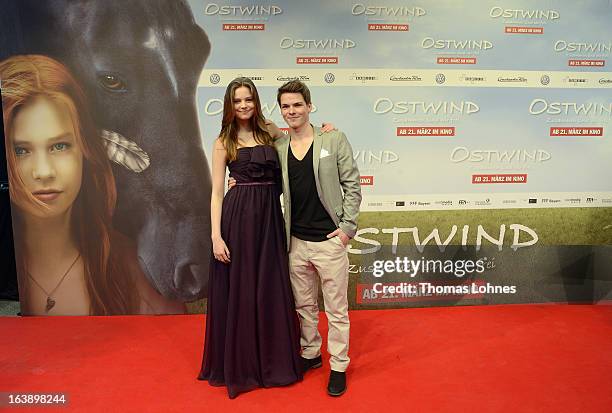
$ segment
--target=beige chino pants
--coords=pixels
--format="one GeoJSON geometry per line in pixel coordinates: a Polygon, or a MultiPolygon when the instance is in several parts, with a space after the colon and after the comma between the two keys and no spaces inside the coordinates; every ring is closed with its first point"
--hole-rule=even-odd
{"type": "Polygon", "coordinates": [[[302,357],[309,359],[319,356],[322,342],[321,336],[318,330],[319,313],[318,302],[318,285],[320,280],[322,289],[325,309],[328,320],[328,351],[330,355],[330,364],[332,370],[343,372],[347,369],[350,361],[348,356],[349,342],[349,324],[347,291],[348,287],[348,271],[349,263],[346,248],[338,237],[320,242],[304,241],[292,236],[289,257],[289,262],[291,281],[295,302],[301,325],[301,337],[302,357]]]}

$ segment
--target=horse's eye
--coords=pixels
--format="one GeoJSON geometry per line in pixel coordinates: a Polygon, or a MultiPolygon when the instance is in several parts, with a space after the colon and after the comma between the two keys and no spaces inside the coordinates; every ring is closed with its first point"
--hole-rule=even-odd
{"type": "Polygon", "coordinates": [[[127,90],[127,85],[118,75],[106,73],[107,74],[102,74],[98,76],[98,80],[101,86],[110,91],[117,92],[122,92],[127,90]]]}

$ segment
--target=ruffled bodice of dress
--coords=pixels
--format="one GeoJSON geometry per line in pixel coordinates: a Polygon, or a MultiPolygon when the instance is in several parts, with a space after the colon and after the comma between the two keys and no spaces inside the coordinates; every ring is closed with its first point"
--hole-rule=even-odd
{"type": "Polygon", "coordinates": [[[272,182],[278,183],[280,176],[280,165],[276,151],[273,146],[265,145],[259,145],[252,147],[238,148],[237,159],[229,163],[228,167],[230,172],[230,176],[236,179],[237,183],[272,182]]]}

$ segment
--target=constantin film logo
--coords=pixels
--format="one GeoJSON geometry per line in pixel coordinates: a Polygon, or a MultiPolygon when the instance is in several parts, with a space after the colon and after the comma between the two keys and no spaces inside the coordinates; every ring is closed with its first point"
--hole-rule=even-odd
{"type": "Polygon", "coordinates": [[[423,80],[421,76],[415,75],[391,75],[389,79],[390,81],[397,82],[420,82],[423,80]]]}
{"type": "Polygon", "coordinates": [[[497,81],[501,83],[525,83],[528,81],[526,77],[522,76],[502,76],[498,77],[497,81]]]}
{"type": "Polygon", "coordinates": [[[309,76],[305,75],[298,75],[294,76],[277,76],[276,80],[279,81],[284,82],[295,81],[295,80],[303,82],[307,82],[311,80],[309,76]]]}

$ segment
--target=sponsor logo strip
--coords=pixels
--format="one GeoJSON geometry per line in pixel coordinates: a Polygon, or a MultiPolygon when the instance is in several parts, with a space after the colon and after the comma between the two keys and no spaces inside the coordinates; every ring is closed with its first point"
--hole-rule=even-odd
{"type": "Polygon", "coordinates": [[[480,209],[505,209],[528,208],[585,208],[612,207],[612,192],[531,192],[515,193],[493,192],[489,191],[485,194],[414,194],[376,195],[365,193],[361,205],[361,210],[365,212],[404,211],[430,211],[480,209]]]}
{"type": "Polygon", "coordinates": [[[412,194],[408,196],[404,194],[377,195],[364,193],[361,210],[365,212],[404,211],[447,210],[490,209],[544,208],[569,207],[578,207],[583,208],[612,207],[612,192],[553,192],[493,193],[489,192],[485,194],[462,193],[444,194],[412,194]]]}
{"type": "Polygon", "coordinates": [[[548,88],[577,89],[599,89],[612,87],[612,74],[608,72],[566,71],[520,71],[474,70],[472,66],[465,66],[449,64],[441,65],[436,69],[357,69],[339,69],[339,56],[301,56],[290,58],[292,63],[296,62],[293,68],[279,69],[246,68],[238,69],[203,69],[198,86],[210,86],[225,87],[230,80],[240,76],[246,76],[257,82],[257,86],[278,86],[278,80],[295,78],[308,82],[309,85],[333,87],[338,86],[397,86],[398,82],[410,82],[410,86],[425,87],[445,87],[449,86],[470,87],[494,87],[511,88],[522,87],[543,89],[548,88]],[[317,65],[331,65],[326,67],[317,67],[317,65]]]}

